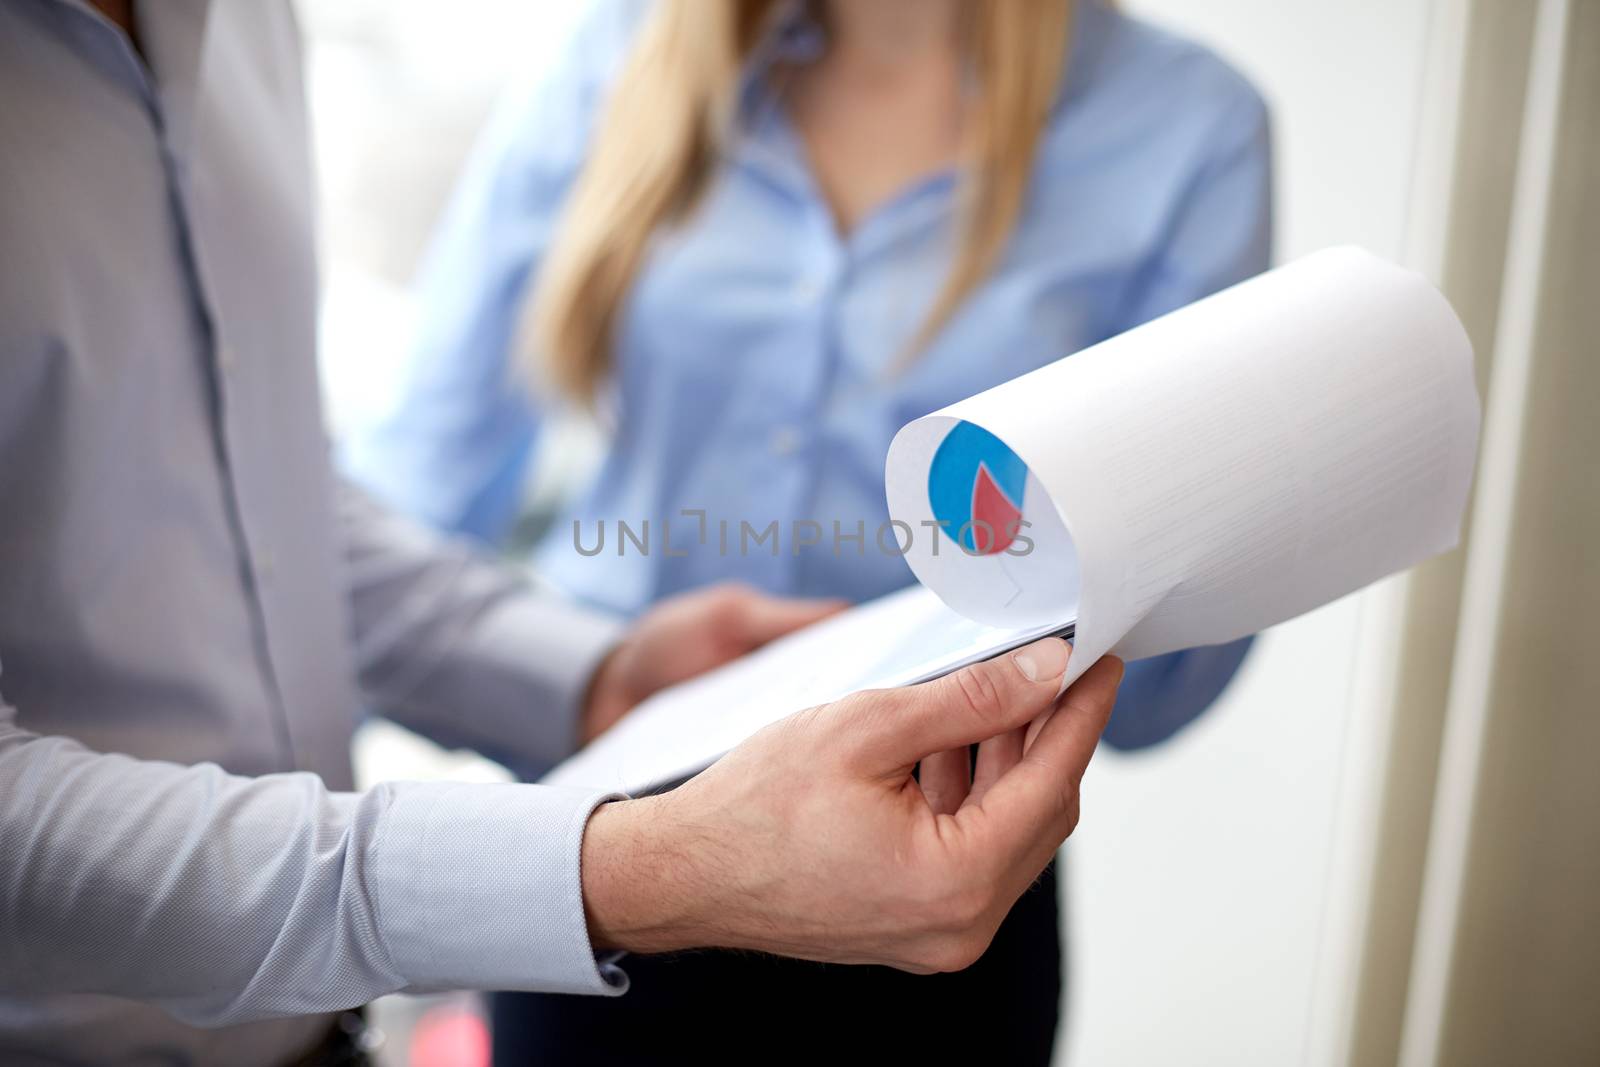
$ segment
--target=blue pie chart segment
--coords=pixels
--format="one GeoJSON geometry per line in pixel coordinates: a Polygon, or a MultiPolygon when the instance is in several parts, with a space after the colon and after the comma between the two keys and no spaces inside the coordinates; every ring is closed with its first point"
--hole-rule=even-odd
{"type": "Polygon", "coordinates": [[[937,448],[930,464],[928,489],[930,508],[944,535],[957,543],[969,555],[991,555],[1004,551],[1015,538],[1024,517],[1028,469],[1021,459],[996,437],[978,425],[961,420],[952,427],[937,448]]]}

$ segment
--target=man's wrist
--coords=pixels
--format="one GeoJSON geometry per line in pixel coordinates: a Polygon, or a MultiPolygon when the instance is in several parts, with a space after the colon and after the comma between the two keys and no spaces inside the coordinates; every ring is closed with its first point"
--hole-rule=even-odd
{"type": "Polygon", "coordinates": [[[582,887],[591,945],[597,951],[621,950],[636,953],[660,953],[696,947],[712,947],[717,939],[706,917],[715,912],[711,886],[699,877],[696,851],[673,821],[667,796],[601,804],[590,817],[582,845],[582,887]]]}

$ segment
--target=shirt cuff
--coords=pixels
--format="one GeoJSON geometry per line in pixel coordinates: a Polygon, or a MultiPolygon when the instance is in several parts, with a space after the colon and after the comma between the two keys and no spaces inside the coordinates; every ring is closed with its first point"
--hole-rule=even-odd
{"type": "Polygon", "coordinates": [[[599,961],[590,945],[583,902],[580,861],[583,837],[589,817],[600,803],[623,798],[620,794],[543,786],[410,782],[379,786],[392,794],[368,862],[380,938],[408,990],[495,989],[609,995],[626,991],[628,979],[611,954],[599,961]]]}

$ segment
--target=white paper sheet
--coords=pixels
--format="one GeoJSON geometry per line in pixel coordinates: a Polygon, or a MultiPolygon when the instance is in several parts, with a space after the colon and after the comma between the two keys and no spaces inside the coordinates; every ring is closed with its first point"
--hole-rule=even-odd
{"type": "Polygon", "coordinates": [[[1030,498],[1020,502],[1025,517],[1065,531],[1026,557],[967,554],[951,540],[920,539],[907,558],[920,581],[963,615],[996,625],[1025,626],[1075,604],[1079,623],[1068,683],[1107,651],[1132,659],[1245,636],[1339,597],[1455,545],[1474,464],[1479,413],[1469,340],[1448,304],[1423,278],[1354,247],[1321,251],[907,425],[890,446],[886,479],[890,515],[915,527],[932,519],[928,470],[938,446],[959,422],[975,424],[1001,440],[1028,467],[1030,498]],[[1023,567],[1030,577],[1019,596],[1012,593],[1023,567]]]}
{"type": "Polygon", "coordinates": [[[868,688],[885,688],[917,683],[1060,629],[1056,622],[1017,628],[991,626],[960,616],[919,585],[856,607],[773,643],[729,665],[651,697],[590,746],[556,769],[545,781],[635,793],[682,779],[700,770],[758,730],[793,713],[868,688]]]}
{"type": "Polygon", "coordinates": [[[1422,278],[1353,247],[1319,252],[907,425],[891,443],[885,477],[890,515],[912,534],[907,558],[917,578],[952,610],[919,588],[862,606],[652,699],[552,775],[551,781],[636,791],[698,771],[767,723],[866,686],[906,684],[1018,638],[1076,621],[1075,649],[1064,685],[1110,650],[1130,659],[1231,640],[1300,614],[1455,545],[1474,463],[1479,415],[1469,341],[1447,302],[1422,278]],[[983,537],[972,518],[994,519],[983,537]]]}

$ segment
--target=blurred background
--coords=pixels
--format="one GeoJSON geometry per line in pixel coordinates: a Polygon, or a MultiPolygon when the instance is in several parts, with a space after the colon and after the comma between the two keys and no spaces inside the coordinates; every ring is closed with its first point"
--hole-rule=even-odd
{"type": "MultiPolygon", "coordinates": [[[[1451,297],[1473,337],[1487,400],[1479,488],[1464,549],[1265,634],[1216,708],[1168,744],[1132,755],[1100,754],[1085,785],[1085,820],[1067,848],[1070,978],[1059,1061],[1074,1064],[1600,1063],[1600,773],[1600,676],[1592,650],[1600,640],[1600,437],[1595,213],[1582,205],[1600,188],[1600,4],[1482,0],[1212,0],[1128,0],[1121,7],[1206,42],[1249,76],[1269,100],[1276,146],[1277,263],[1333,243],[1356,243],[1426,273],[1451,297]]],[[[411,280],[430,231],[479,127],[505,81],[542,59],[577,5],[481,0],[301,0],[322,196],[325,382],[335,435],[382,413],[412,326],[411,280]]],[[[365,727],[358,758],[365,778],[504,776],[477,756],[442,752],[390,725],[365,727]]],[[[421,1012],[436,1009],[432,1064],[476,1048],[462,998],[382,1004],[390,1063],[406,1063],[407,1034],[421,1012]]],[[[562,428],[564,464],[595,449],[588,430],[562,428]]],[[[563,485],[543,466],[532,477],[548,498],[563,485]]]]}

